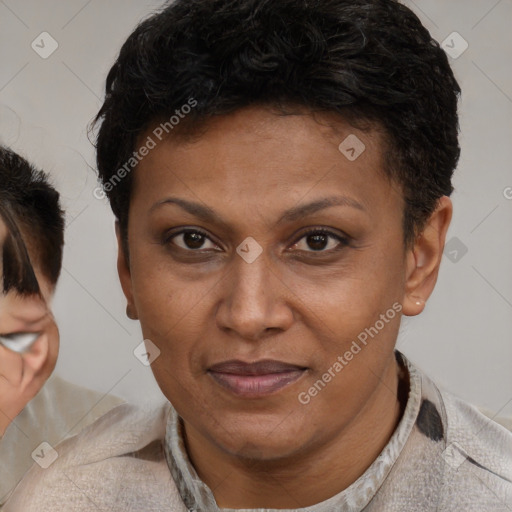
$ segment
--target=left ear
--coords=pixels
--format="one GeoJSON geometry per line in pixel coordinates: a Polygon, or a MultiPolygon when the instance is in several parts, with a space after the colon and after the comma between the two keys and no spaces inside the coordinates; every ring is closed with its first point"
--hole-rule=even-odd
{"type": "Polygon", "coordinates": [[[44,329],[44,331],[28,352],[22,355],[23,363],[23,377],[26,388],[26,392],[33,396],[38,392],[52,373],[56,365],[59,349],[59,345],[60,337],[58,328],[52,313],[48,311],[48,322],[44,329]]]}
{"type": "Polygon", "coordinates": [[[130,265],[126,253],[125,253],[119,221],[116,221],[115,226],[116,236],[118,244],[118,253],[117,264],[118,274],[123,292],[126,298],[127,302],[126,314],[130,319],[134,320],[138,319],[138,315],[134,299],[130,265]]]}
{"type": "Polygon", "coordinates": [[[439,200],[436,208],[430,217],[422,233],[417,236],[413,248],[409,249],[406,255],[406,271],[405,292],[403,302],[403,314],[407,316],[415,316],[422,312],[429,297],[434,289],[437,279],[445,244],[446,234],[452,218],[453,206],[449,197],[443,195],[439,200]]]}

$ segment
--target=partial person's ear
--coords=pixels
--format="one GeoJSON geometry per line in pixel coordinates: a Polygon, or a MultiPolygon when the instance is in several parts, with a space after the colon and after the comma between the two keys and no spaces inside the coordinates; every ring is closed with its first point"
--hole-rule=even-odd
{"type": "Polygon", "coordinates": [[[123,292],[127,300],[126,314],[130,319],[134,320],[138,319],[138,314],[134,303],[132,285],[130,268],[124,248],[121,232],[120,225],[117,220],[115,224],[115,229],[118,246],[117,268],[119,277],[123,292]]]}
{"type": "Polygon", "coordinates": [[[50,324],[28,352],[22,355],[23,365],[23,378],[27,387],[31,386],[33,390],[38,390],[43,386],[45,381],[49,378],[55,367],[58,355],[59,347],[59,335],[57,326],[52,316],[50,324]]]}
{"type": "Polygon", "coordinates": [[[422,233],[416,238],[413,248],[409,249],[406,256],[405,292],[403,302],[403,314],[407,316],[415,316],[422,312],[429,297],[433,291],[436,283],[445,245],[446,234],[452,218],[453,206],[449,197],[443,195],[439,200],[436,208],[429,219],[422,233]]]}
{"type": "Polygon", "coordinates": [[[58,327],[50,307],[50,303],[53,293],[53,289],[48,289],[45,300],[46,314],[42,322],[41,333],[35,342],[27,352],[21,354],[23,367],[21,389],[27,401],[36,395],[53,372],[55,368],[59,352],[60,336],[58,327]]]}
{"type": "Polygon", "coordinates": [[[47,319],[41,333],[33,345],[26,352],[19,354],[0,345],[0,436],[2,436],[12,421],[42,388],[54,369],[56,364],[59,348],[59,332],[53,316],[49,310],[47,319]]]}

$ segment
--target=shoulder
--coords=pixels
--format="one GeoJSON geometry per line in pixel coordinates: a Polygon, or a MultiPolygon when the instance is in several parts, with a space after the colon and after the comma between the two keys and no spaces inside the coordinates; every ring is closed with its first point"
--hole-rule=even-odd
{"type": "Polygon", "coordinates": [[[125,402],[125,401],[115,396],[103,393],[76,385],[57,376],[52,376],[43,388],[40,394],[39,404],[38,408],[43,410],[44,417],[58,417],[62,423],[66,424],[71,423],[69,434],[73,435],[76,434],[83,428],[113,408],[125,402]],[[52,416],[48,415],[49,411],[52,411],[52,416]]]}
{"type": "Polygon", "coordinates": [[[415,426],[394,475],[392,489],[388,494],[405,510],[411,510],[410,503],[414,502],[417,509],[444,512],[457,512],[510,511],[512,503],[512,433],[481,413],[473,406],[449,392],[439,388],[426,374],[402,355],[415,382],[419,378],[421,383],[420,388],[421,402],[415,422],[415,426]]]}
{"type": "Polygon", "coordinates": [[[33,462],[32,453],[44,442],[54,446],[58,444],[66,438],[75,435],[98,418],[116,406],[124,402],[121,399],[72,384],[54,375],[45,384],[39,392],[25,407],[9,426],[4,436],[0,441],[0,503],[2,503],[28,470],[33,462]]]}
{"type": "Polygon", "coordinates": [[[483,414],[497,423],[503,426],[507,429],[512,432],[512,416],[498,416],[490,410],[486,408],[482,407],[478,407],[478,410],[483,414]]]}
{"type": "Polygon", "coordinates": [[[458,443],[475,462],[512,482],[512,433],[502,426],[480,412],[477,408],[447,392],[443,390],[442,395],[448,420],[447,443],[458,443]]]}
{"type": "Polygon", "coordinates": [[[114,457],[120,456],[140,449],[149,443],[164,437],[166,418],[170,405],[166,403],[153,407],[147,407],[137,406],[125,403],[113,408],[84,429],[78,434],[59,444],[59,459],[64,463],[74,465],[88,464],[102,460],[107,456],[114,457]]]}
{"type": "MultiPolygon", "coordinates": [[[[492,510],[507,510],[512,503],[512,433],[504,427],[482,414],[478,409],[448,392],[440,391],[446,413],[446,448],[443,455],[446,461],[446,487],[457,494],[450,499],[468,500],[493,504],[492,510]]],[[[468,502],[468,510],[474,510],[468,502]]]]}
{"type": "Polygon", "coordinates": [[[186,511],[168,469],[163,450],[166,420],[170,405],[166,403],[158,407],[144,408],[126,404],[119,405],[100,418],[77,435],[54,447],[46,446],[35,456],[39,458],[16,489],[4,508],[5,511],[41,512],[62,510],[64,503],[68,511],[86,511],[96,508],[115,511],[136,510],[154,511],[168,509],[186,511]]]}

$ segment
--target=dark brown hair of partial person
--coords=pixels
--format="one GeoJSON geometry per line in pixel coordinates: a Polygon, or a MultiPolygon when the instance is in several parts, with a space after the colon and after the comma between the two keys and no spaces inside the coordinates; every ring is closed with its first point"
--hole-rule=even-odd
{"type": "Polygon", "coordinates": [[[38,265],[42,272],[54,286],[57,282],[61,271],[64,240],[64,213],[60,206],[59,194],[51,185],[46,174],[42,171],[36,169],[18,154],[0,145],[0,216],[7,228],[7,236],[2,248],[3,274],[2,292],[7,293],[13,289],[22,295],[40,293],[33,266],[38,265]]]}
{"type": "MultiPolygon", "coordinates": [[[[136,151],[136,138],[152,123],[170,117],[192,97],[197,104],[172,134],[196,132],[212,116],[225,115],[249,105],[268,106],[285,115],[297,107],[313,112],[335,113],[351,125],[364,130],[377,127],[384,136],[384,173],[399,186],[404,198],[403,227],[405,249],[412,245],[443,195],[451,195],[453,188],[451,180],[460,155],[458,140],[458,98],[461,92],[445,53],[411,10],[395,0],[175,0],[139,24],[123,45],[107,77],[105,100],[92,126],[99,126],[96,142],[99,177],[104,186],[136,151]]],[[[120,224],[122,236],[126,240],[133,173],[128,174],[106,190],[112,209],[120,224]]]]}
{"type": "Polygon", "coordinates": [[[0,291],[5,294],[13,290],[22,295],[40,294],[40,290],[27,249],[21,234],[8,209],[0,201],[0,218],[4,223],[7,229],[7,235],[3,243],[1,254],[2,262],[2,287],[0,291]]]}

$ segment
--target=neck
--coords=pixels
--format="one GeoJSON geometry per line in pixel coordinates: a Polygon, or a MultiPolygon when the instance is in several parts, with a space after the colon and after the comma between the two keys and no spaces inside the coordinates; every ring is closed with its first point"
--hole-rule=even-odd
{"type": "Polygon", "coordinates": [[[276,460],[242,460],[219,450],[185,423],[186,442],[188,454],[199,476],[212,490],[218,506],[224,508],[300,508],[318,504],[346,489],[361,476],[377,457],[389,441],[400,420],[405,405],[398,400],[399,368],[393,356],[391,361],[370,399],[354,420],[334,438],[304,450],[298,450],[292,457],[276,460]]]}

